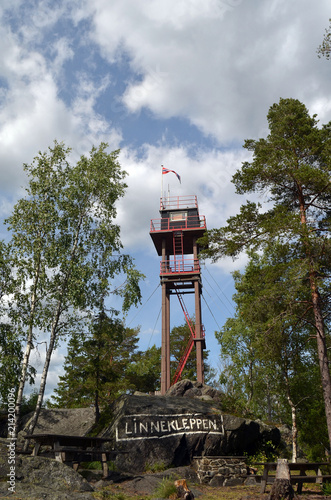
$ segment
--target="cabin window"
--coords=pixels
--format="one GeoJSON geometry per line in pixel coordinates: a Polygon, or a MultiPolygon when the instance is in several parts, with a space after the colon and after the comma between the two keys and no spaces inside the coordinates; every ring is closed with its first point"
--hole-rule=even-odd
{"type": "Polygon", "coordinates": [[[182,221],[187,219],[187,212],[172,212],[174,213],[170,213],[170,221],[182,221]]]}

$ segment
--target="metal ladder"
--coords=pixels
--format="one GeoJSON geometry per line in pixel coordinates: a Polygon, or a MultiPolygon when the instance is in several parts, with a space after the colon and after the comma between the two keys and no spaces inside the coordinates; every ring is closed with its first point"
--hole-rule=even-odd
{"type": "Polygon", "coordinates": [[[183,239],[183,232],[181,231],[174,231],[173,234],[173,248],[174,260],[175,272],[180,272],[180,267],[184,265],[184,260],[183,239]]]}
{"type": "Polygon", "coordinates": [[[190,318],[182,296],[175,286],[175,290],[181,306],[184,313],[185,318],[190,330],[191,334],[188,343],[182,356],[180,360],[172,381],[172,385],[178,381],[182,373],[193,347],[196,334],[194,329],[193,331],[193,326],[191,318],[190,318]]]}

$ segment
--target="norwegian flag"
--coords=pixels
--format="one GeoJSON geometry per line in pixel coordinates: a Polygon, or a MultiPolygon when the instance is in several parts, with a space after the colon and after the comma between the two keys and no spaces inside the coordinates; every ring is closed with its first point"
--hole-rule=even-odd
{"type": "Polygon", "coordinates": [[[162,166],[162,174],[166,174],[171,172],[175,174],[177,177],[180,183],[181,183],[181,179],[180,175],[176,172],[172,170],[166,168],[162,166]]]}

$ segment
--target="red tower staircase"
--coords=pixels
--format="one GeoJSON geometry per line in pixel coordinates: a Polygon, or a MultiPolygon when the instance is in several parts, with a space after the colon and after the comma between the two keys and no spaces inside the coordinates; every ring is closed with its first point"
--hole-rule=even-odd
{"type": "MultiPolygon", "coordinates": [[[[182,295],[176,287],[174,287],[185,317],[185,319],[189,327],[191,335],[188,342],[186,347],[180,360],[175,373],[172,380],[171,385],[175,384],[180,378],[182,374],[184,368],[194,345],[194,341],[196,337],[196,333],[194,328],[193,323],[189,315],[183,299],[182,295]]],[[[204,337],[204,331],[203,334],[204,337]]]]}

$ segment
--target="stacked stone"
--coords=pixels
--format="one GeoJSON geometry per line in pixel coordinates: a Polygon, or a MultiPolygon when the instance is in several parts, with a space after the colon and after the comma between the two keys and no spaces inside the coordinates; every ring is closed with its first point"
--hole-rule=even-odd
{"type": "Polygon", "coordinates": [[[194,463],[200,483],[218,487],[225,486],[234,486],[243,484],[247,477],[246,457],[232,456],[204,456],[202,457],[194,457],[194,463]]]}

